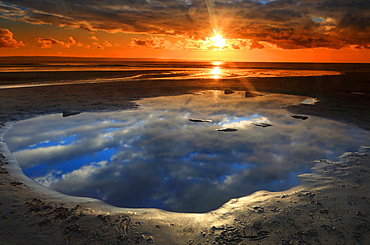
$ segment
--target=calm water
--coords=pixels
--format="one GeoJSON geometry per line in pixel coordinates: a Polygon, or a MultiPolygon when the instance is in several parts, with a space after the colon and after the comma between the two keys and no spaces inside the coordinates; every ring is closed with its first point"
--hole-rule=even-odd
{"type": "Polygon", "coordinates": [[[257,62],[226,62],[194,61],[168,60],[122,59],[84,58],[43,57],[0,57],[0,72],[13,72],[42,71],[106,71],[125,70],[139,70],[171,69],[175,68],[184,69],[194,69],[211,68],[215,66],[238,69],[249,69],[264,70],[268,72],[272,70],[280,70],[333,71],[369,71],[370,65],[365,63],[359,64],[353,63],[349,64],[341,63],[301,63],[257,62]]]}
{"type": "Polygon", "coordinates": [[[0,58],[0,73],[5,74],[0,85],[0,89],[21,87],[40,86],[45,86],[63,84],[90,83],[98,83],[128,81],[137,82],[143,80],[164,80],[215,79],[238,79],[256,77],[293,77],[312,76],[339,75],[347,71],[370,71],[370,64],[328,64],[306,63],[262,63],[240,62],[200,62],[166,61],[161,60],[153,61],[143,61],[115,59],[85,59],[59,58],[38,60],[35,58],[12,58],[0,58]],[[100,77],[86,77],[86,79],[75,79],[71,73],[59,75],[50,80],[38,79],[40,73],[51,72],[62,72],[60,71],[79,72],[100,72],[100,77]],[[29,77],[18,80],[16,78],[6,79],[17,73],[28,73],[29,77]],[[109,78],[110,72],[120,72],[120,76],[113,78],[109,78]],[[107,75],[106,78],[102,77],[103,73],[107,75]]]}
{"type": "Polygon", "coordinates": [[[216,209],[232,198],[245,196],[261,189],[273,191],[287,189],[298,184],[295,176],[300,173],[309,172],[314,160],[325,158],[335,161],[344,151],[355,150],[360,146],[369,142],[370,136],[368,132],[332,121],[310,116],[307,120],[296,119],[282,107],[310,100],[306,97],[270,94],[250,98],[243,92],[206,91],[198,94],[146,99],[139,101],[140,109],[120,112],[100,113],[86,113],[65,118],[60,114],[45,116],[15,123],[13,127],[5,136],[5,141],[18,161],[25,174],[39,183],[66,194],[99,198],[112,205],[123,207],[155,207],[173,211],[188,212],[204,212],[216,209]],[[215,131],[221,128],[233,128],[239,131],[229,132],[215,131]],[[212,122],[191,122],[189,118],[212,120],[212,122]],[[259,127],[253,123],[266,123],[273,126],[259,127]]]}

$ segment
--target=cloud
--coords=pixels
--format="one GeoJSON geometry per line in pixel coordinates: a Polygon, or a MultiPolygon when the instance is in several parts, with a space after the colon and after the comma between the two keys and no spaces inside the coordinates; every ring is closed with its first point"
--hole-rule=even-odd
{"type": "Polygon", "coordinates": [[[104,47],[112,47],[113,45],[106,40],[104,41],[102,45],[100,43],[99,45],[99,40],[96,36],[93,36],[89,37],[89,39],[95,41],[90,45],[86,45],[85,48],[88,49],[91,47],[91,48],[96,49],[104,50],[104,47]]]}
{"type": "MultiPolygon", "coordinates": [[[[264,42],[279,48],[290,49],[326,47],[336,49],[345,47],[368,48],[370,44],[370,3],[366,0],[341,0],[337,1],[325,0],[300,1],[296,0],[285,0],[265,2],[251,1],[233,1],[226,3],[219,1],[208,1],[208,5],[203,1],[198,0],[190,1],[131,1],[113,0],[108,2],[102,1],[78,1],[66,0],[61,3],[49,2],[34,2],[23,0],[3,0],[0,6],[0,12],[4,18],[39,24],[49,24],[83,29],[93,33],[99,30],[110,32],[142,33],[152,35],[175,36],[197,40],[203,40],[213,34],[213,29],[221,33],[228,39],[239,39],[248,40],[254,44],[264,42]]],[[[168,46],[154,45],[146,43],[152,47],[163,49],[168,46]]],[[[134,42],[132,43],[141,47],[140,42],[134,42]]],[[[251,45],[260,49],[262,46],[251,45]]]]}
{"type": "Polygon", "coordinates": [[[9,29],[4,29],[0,28],[0,48],[17,48],[21,46],[25,46],[22,41],[16,41],[13,37],[13,33],[8,30],[9,29]]]}
{"type": "Polygon", "coordinates": [[[170,42],[164,38],[162,37],[152,37],[149,39],[143,40],[135,38],[132,38],[132,39],[128,46],[131,47],[147,47],[155,49],[175,49],[176,47],[176,43],[175,45],[170,42]]]}
{"type": "Polygon", "coordinates": [[[113,44],[109,43],[106,39],[103,44],[104,47],[112,47],[112,45],[113,44]]]}
{"type": "Polygon", "coordinates": [[[243,49],[245,48],[250,50],[255,49],[263,49],[264,45],[256,41],[247,40],[239,39],[231,39],[225,40],[225,45],[221,47],[217,46],[211,39],[207,38],[204,40],[198,40],[186,39],[183,41],[177,41],[176,43],[172,43],[163,37],[153,37],[153,36],[145,40],[136,38],[132,38],[128,46],[132,48],[134,47],[149,48],[157,49],[178,50],[185,49],[200,50],[217,51],[228,50],[243,49]]]}
{"type": "Polygon", "coordinates": [[[77,44],[76,39],[75,41],[73,37],[69,37],[69,41],[65,43],[65,42],[57,40],[58,39],[48,38],[37,38],[36,41],[40,44],[39,47],[44,48],[51,48],[52,45],[60,45],[66,48],[70,48],[72,45],[76,45],[76,43],[78,47],[82,46],[82,44],[80,43],[77,44]]]}
{"type": "Polygon", "coordinates": [[[93,48],[98,49],[104,50],[104,47],[97,42],[93,42],[92,44],[93,48]]]}
{"type": "Polygon", "coordinates": [[[250,49],[262,49],[265,47],[263,45],[256,41],[253,41],[250,46],[250,49]]]}
{"type": "Polygon", "coordinates": [[[73,37],[69,37],[69,39],[68,44],[71,45],[75,45],[77,43],[76,40],[75,41],[73,37]]]}

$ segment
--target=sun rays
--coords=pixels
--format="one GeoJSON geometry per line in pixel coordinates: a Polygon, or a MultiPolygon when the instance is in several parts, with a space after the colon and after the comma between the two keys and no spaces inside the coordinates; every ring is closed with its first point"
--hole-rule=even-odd
{"type": "Polygon", "coordinates": [[[215,34],[213,37],[207,37],[205,41],[203,41],[202,45],[204,50],[216,51],[227,50],[229,45],[228,42],[222,35],[218,33],[214,30],[215,34]]]}
{"type": "Polygon", "coordinates": [[[227,42],[225,38],[223,38],[221,34],[219,34],[215,33],[215,36],[214,36],[208,39],[212,42],[212,44],[217,47],[219,48],[217,49],[221,49],[225,47],[226,45],[227,47],[227,42]]]}

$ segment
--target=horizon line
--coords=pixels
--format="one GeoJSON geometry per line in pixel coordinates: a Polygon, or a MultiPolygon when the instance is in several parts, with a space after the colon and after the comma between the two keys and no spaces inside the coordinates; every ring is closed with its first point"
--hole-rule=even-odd
{"type": "Polygon", "coordinates": [[[19,56],[0,56],[0,61],[6,59],[14,59],[18,58],[37,59],[77,59],[100,60],[135,60],[139,61],[143,60],[150,61],[174,61],[197,62],[213,62],[218,61],[228,63],[232,62],[237,63],[299,63],[322,64],[370,64],[370,62],[342,62],[334,61],[336,62],[330,61],[317,62],[307,61],[235,61],[231,60],[213,59],[206,60],[202,59],[185,59],[163,58],[148,58],[118,57],[105,57],[97,56],[99,57],[93,56],[57,56],[53,55],[49,56],[48,55],[42,56],[24,55],[19,56]]]}

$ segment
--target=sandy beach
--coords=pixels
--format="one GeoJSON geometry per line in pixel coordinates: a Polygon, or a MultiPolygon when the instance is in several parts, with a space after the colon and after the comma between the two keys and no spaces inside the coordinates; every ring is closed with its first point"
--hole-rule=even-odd
{"type": "MultiPolygon", "coordinates": [[[[362,147],[356,152],[344,153],[339,162],[334,162],[317,159],[311,173],[299,175],[300,185],[282,192],[259,191],[249,196],[231,200],[218,209],[208,213],[198,214],[175,213],[154,209],[128,209],[112,207],[98,200],[87,198],[70,197],[40,186],[24,175],[1,137],[0,148],[0,192],[0,244],[171,244],[366,244],[370,239],[370,197],[369,193],[370,179],[370,148],[362,147]]],[[[209,90],[253,91],[307,96],[316,98],[320,101],[314,105],[297,105],[286,108],[288,112],[296,114],[319,116],[370,130],[370,109],[368,105],[370,98],[370,72],[346,71],[342,75],[313,77],[267,78],[258,78],[219,80],[214,79],[206,80],[173,81],[143,80],[135,83],[128,81],[97,83],[72,84],[74,79],[90,79],[89,73],[63,72],[54,71],[47,75],[35,72],[11,73],[0,73],[0,85],[15,84],[23,85],[24,81],[36,83],[42,82],[52,77],[54,82],[59,80],[58,85],[0,89],[0,119],[2,136],[10,127],[13,122],[47,114],[62,113],[69,115],[85,112],[128,110],[137,108],[140,104],[140,99],[159,96],[177,95],[209,90]]],[[[131,71],[123,72],[97,72],[92,76],[109,79],[136,75],[131,71]]]]}

